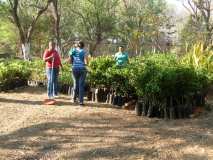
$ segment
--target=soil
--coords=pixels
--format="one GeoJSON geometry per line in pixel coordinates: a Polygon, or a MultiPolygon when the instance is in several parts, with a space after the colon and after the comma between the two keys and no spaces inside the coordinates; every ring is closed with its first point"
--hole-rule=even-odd
{"type": "MultiPolygon", "coordinates": [[[[129,111],[116,108],[110,105],[87,102],[84,108],[71,103],[69,96],[62,95],[58,98],[55,106],[47,106],[43,105],[43,101],[46,97],[45,89],[39,88],[23,88],[17,90],[5,93],[0,93],[0,160],[213,160],[213,112],[206,112],[196,118],[180,120],[170,120],[166,121],[161,119],[153,119],[136,116],[134,111],[129,111]]],[[[213,95],[208,97],[209,102],[212,103],[213,95]]]]}

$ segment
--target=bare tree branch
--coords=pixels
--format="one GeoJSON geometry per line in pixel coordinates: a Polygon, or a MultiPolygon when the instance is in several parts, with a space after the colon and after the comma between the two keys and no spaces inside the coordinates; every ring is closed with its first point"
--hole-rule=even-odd
{"type": "Polygon", "coordinates": [[[40,9],[39,10],[36,16],[37,17],[34,17],[28,29],[27,35],[26,39],[27,37],[27,42],[29,42],[31,38],[34,28],[36,24],[36,23],[41,15],[47,10],[49,5],[52,1],[53,0],[48,0],[46,5],[44,5],[46,6],[40,9]]]}

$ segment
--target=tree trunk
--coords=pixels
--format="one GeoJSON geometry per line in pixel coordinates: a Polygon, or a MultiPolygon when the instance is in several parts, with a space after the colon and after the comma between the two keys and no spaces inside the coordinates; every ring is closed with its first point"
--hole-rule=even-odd
{"type": "Polygon", "coordinates": [[[97,49],[98,45],[100,45],[102,41],[102,35],[103,34],[100,33],[96,34],[96,37],[95,44],[91,44],[89,50],[90,54],[93,55],[94,55],[94,54],[97,49]]]}
{"type": "Polygon", "coordinates": [[[99,89],[97,87],[95,90],[95,102],[98,103],[99,102],[98,99],[99,101],[98,97],[99,89]]]}
{"type": "Polygon", "coordinates": [[[168,118],[168,111],[166,106],[165,105],[163,109],[164,111],[164,119],[167,120],[168,118]]]}
{"type": "Polygon", "coordinates": [[[112,92],[110,95],[109,103],[112,104],[113,104],[114,94],[112,92]]]}
{"type": "Polygon", "coordinates": [[[170,119],[175,119],[175,112],[173,104],[173,99],[171,95],[169,98],[169,115],[170,119]]]}
{"type": "Polygon", "coordinates": [[[142,116],[146,116],[146,103],[143,103],[142,106],[142,116]]]}
{"type": "Polygon", "coordinates": [[[21,47],[24,60],[29,60],[30,58],[30,43],[25,42],[27,43],[25,43],[23,41],[21,47]]]}
{"type": "Polygon", "coordinates": [[[152,117],[153,111],[153,107],[154,109],[153,103],[150,103],[147,114],[148,117],[152,117]]]}
{"type": "Polygon", "coordinates": [[[138,102],[137,102],[135,107],[135,111],[137,116],[141,116],[142,114],[142,104],[138,102]]]}
{"type": "Polygon", "coordinates": [[[51,9],[54,20],[54,32],[56,40],[57,45],[56,48],[59,54],[60,53],[61,53],[62,48],[60,34],[60,16],[58,6],[58,0],[52,0],[52,7],[51,9]]]}
{"type": "Polygon", "coordinates": [[[169,115],[170,119],[175,119],[175,114],[173,105],[172,107],[171,105],[169,109],[169,113],[170,117],[169,115]]]}
{"type": "Polygon", "coordinates": [[[14,1],[9,1],[10,7],[10,12],[13,18],[13,22],[16,26],[18,29],[21,42],[21,48],[24,59],[25,60],[29,60],[30,50],[30,41],[36,24],[40,16],[47,10],[48,6],[51,1],[52,0],[48,0],[46,5],[38,10],[37,15],[32,17],[32,20],[30,24],[27,29],[24,29],[24,28],[21,23],[20,19],[19,10],[19,0],[12,0],[14,1]]]}
{"type": "Polygon", "coordinates": [[[90,44],[89,47],[89,53],[92,55],[94,55],[95,51],[96,51],[98,46],[101,42],[102,41],[96,41],[96,43],[94,44],[90,44]]]}

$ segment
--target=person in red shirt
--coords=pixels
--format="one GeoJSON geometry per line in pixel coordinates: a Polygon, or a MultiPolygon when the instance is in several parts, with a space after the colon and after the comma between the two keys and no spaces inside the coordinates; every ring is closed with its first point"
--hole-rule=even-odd
{"type": "Polygon", "coordinates": [[[56,46],[55,42],[51,41],[49,43],[49,48],[45,50],[43,57],[43,59],[46,63],[46,71],[48,83],[47,87],[47,91],[48,97],[49,99],[53,99],[58,96],[58,78],[60,66],[62,69],[61,57],[60,59],[59,53],[55,50],[55,46],[56,46]]]}

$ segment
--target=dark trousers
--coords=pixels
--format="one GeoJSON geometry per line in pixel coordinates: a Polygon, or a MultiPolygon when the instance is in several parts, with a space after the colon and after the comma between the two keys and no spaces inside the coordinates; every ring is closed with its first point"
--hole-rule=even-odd
{"type": "Polygon", "coordinates": [[[49,98],[51,98],[57,95],[58,93],[58,82],[59,68],[47,68],[46,70],[48,82],[47,87],[47,93],[49,98]]]}
{"type": "Polygon", "coordinates": [[[73,84],[74,85],[73,88],[74,88],[73,91],[73,97],[75,101],[77,97],[78,95],[79,97],[79,102],[82,103],[83,103],[84,95],[84,90],[86,75],[87,73],[86,69],[74,69],[72,70],[73,84]]]}

